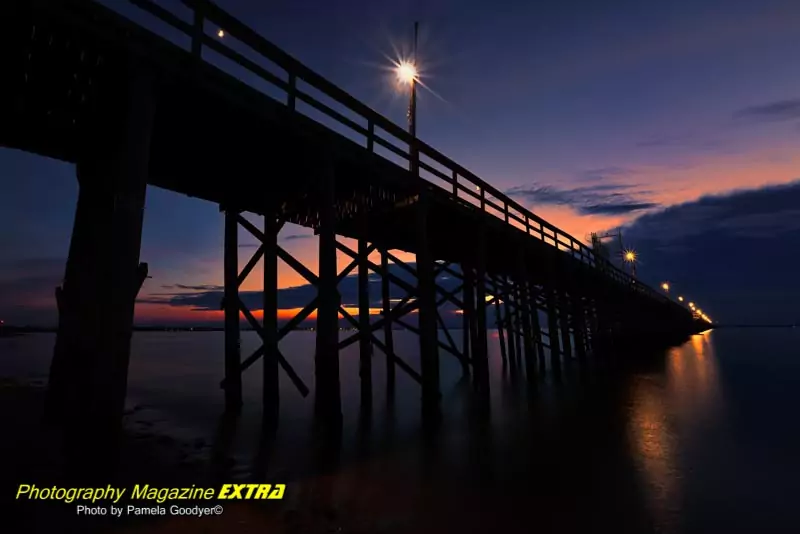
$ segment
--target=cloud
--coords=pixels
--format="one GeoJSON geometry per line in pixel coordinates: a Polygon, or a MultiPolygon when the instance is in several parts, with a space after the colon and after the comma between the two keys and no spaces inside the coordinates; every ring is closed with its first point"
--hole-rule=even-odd
{"type": "MultiPolygon", "coordinates": [[[[177,292],[166,294],[151,294],[137,298],[137,303],[155,304],[199,312],[220,310],[224,292],[220,286],[192,286],[177,284],[168,288],[179,287],[191,288],[208,287],[213,288],[206,291],[177,292]]],[[[278,308],[283,309],[293,309],[305,307],[317,294],[317,289],[310,284],[278,289],[278,308]]],[[[341,281],[338,287],[343,305],[356,307],[358,300],[358,285],[357,274],[352,274],[341,281]]],[[[239,291],[239,297],[249,310],[259,310],[263,308],[263,293],[259,291],[239,291]]],[[[382,306],[381,293],[381,277],[370,273],[370,307],[377,308],[382,306]]],[[[448,325],[460,324],[461,316],[454,313],[455,307],[449,303],[445,303],[439,309],[448,325]]],[[[416,279],[402,267],[390,264],[391,273],[411,285],[416,287],[416,279]]],[[[454,291],[460,283],[456,277],[442,275],[437,278],[437,284],[447,291],[454,291]]],[[[404,298],[407,294],[404,290],[392,283],[390,287],[390,297],[396,299],[404,298]]],[[[460,272],[457,265],[450,266],[456,272],[460,272]]],[[[412,262],[408,264],[412,268],[416,266],[412,262]]],[[[409,322],[413,323],[416,319],[410,318],[409,322]]]]}
{"type": "Polygon", "coordinates": [[[563,205],[570,206],[582,215],[604,214],[609,215],[620,215],[655,208],[658,204],[642,200],[641,196],[647,193],[642,191],[634,192],[638,184],[599,184],[569,188],[560,188],[549,185],[540,185],[535,183],[528,186],[518,186],[505,191],[508,195],[522,198],[534,204],[557,205],[563,205]]]}
{"type": "Polygon", "coordinates": [[[800,119],[800,99],[786,99],[759,105],[742,108],[734,113],[734,119],[751,121],[752,122],[779,122],[800,119]]]}
{"type": "Polygon", "coordinates": [[[583,206],[578,210],[583,214],[608,215],[622,215],[638,211],[646,210],[658,207],[660,204],[649,202],[632,202],[627,202],[603,204],[583,206]]]}
{"type": "Polygon", "coordinates": [[[238,247],[241,248],[258,248],[260,245],[256,243],[248,243],[246,244],[239,244],[238,247]]]}
{"type": "Polygon", "coordinates": [[[282,237],[281,239],[285,241],[293,240],[306,239],[314,237],[312,234],[292,234],[282,237]]]}
{"type": "Polygon", "coordinates": [[[162,285],[161,287],[164,289],[177,289],[199,291],[208,291],[223,290],[225,286],[207,284],[205,285],[193,285],[176,284],[172,285],[162,285]]]}
{"type": "Polygon", "coordinates": [[[794,299],[800,296],[800,280],[796,275],[796,265],[800,258],[800,180],[786,184],[731,192],[724,195],[707,196],[700,199],[643,215],[622,229],[626,245],[636,249],[642,262],[637,272],[648,283],[655,284],[668,279],[676,291],[696,301],[715,319],[722,321],[760,323],[767,322],[790,322],[800,320],[800,314],[795,310],[794,299]]]}

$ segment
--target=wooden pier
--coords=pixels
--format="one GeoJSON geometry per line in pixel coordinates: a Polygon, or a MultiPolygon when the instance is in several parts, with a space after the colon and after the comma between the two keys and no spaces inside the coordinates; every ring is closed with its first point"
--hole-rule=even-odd
{"type": "Polygon", "coordinates": [[[60,322],[51,375],[50,412],[55,420],[71,419],[80,431],[115,432],[123,410],[134,302],[147,270],[139,255],[146,185],[153,185],[218,204],[224,215],[225,400],[228,411],[237,412],[243,403],[241,374],[262,358],[264,419],[277,423],[279,411],[278,381],[285,376],[305,396],[312,392],[280,349],[279,341],[316,311],[315,412],[330,427],[342,424],[338,351],[352,344],[359,344],[362,408],[368,413],[373,403],[371,353],[374,346],[387,360],[385,381],[390,398],[398,371],[420,383],[424,419],[435,420],[440,397],[439,357],[457,357],[479,396],[488,392],[487,328],[497,326],[503,357],[523,363],[530,381],[548,370],[556,379],[567,362],[599,358],[629,338],[651,340],[686,335],[703,327],[684,306],[622,272],[577,239],[546,222],[486,182],[327,81],[208,0],[183,0],[194,15],[187,21],[147,0],[131,0],[138,8],[187,37],[183,48],[92,1],[7,0],[0,7],[0,16],[7,22],[0,48],[0,66],[5,74],[0,96],[0,144],[77,164],[80,194],[63,286],[58,289],[60,322]],[[280,258],[317,289],[317,297],[285,325],[277,323],[277,263],[280,258]],[[279,245],[277,234],[286,223],[313,228],[319,241],[319,269],[315,274],[279,245]],[[239,298],[239,286],[258,263],[263,261],[264,319],[260,323],[239,298]],[[391,330],[395,324],[419,334],[420,369],[413,369],[395,349],[391,330]],[[209,62],[211,54],[239,65],[283,96],[271,97],[209,62]],[[346,276],[358,271],[358,318],[344,308],[337,286],[346,276]],[[240,315],[257,331],[264,345],[252,354],[240,353],[240,315]],[[249,263],[239,266],[237,238],[241,226],[261,243],[249,263]],[[439,312],[444,304],[461,310],[463,331],[458,344],[439,312]],[[370,317],[370,276],[381,276],[382,315],[370,317]],[[251,50],[247,57],[214,36],[215,27],[251,50]],[[340,340],[340,315],[357,331],[340,340]],[[259,228],[243,216],[244,212],[264,217],[259,228]],[[439,281],[445,276],[458,281],[455,289],[446,289],[439,281]],[[340,271],[336,254],[344,253],[351,261],[340,271]],[[415,255],[415,262],[400,261],[398,250],[415,255]],[[406,294],[397,300],[390,285],[406,294]]]}

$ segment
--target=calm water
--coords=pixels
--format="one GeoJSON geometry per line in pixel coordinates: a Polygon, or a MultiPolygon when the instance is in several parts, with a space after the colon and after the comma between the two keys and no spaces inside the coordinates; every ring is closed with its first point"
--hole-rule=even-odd
{"type": "MultiPolygon", "coordinates": [[[[562,384],[540,381],[533,390],[515,365],[503,365],[495,336],[491,348],[491,414],[489,422],[471,416],[468,391],[455,358],[442,354],[444,424],[436,440],[423,442],[419,432],[419,387],[398,370],[396,409],[388,410],[384,402],[382,353],[375,351],[375,411],[370,428],[359,423],[358,349],[356,345],[341,354],[345,428],[340,451],[323,460],[313,454],[307,444],[312,398],[303,399],[288,380],[282,378],[282,419],[278,437],[267,453],[260,437],[260,363],[244,374],[245,409],[229,449],[233,477],[280,478],[291,483],[286,497],[298,506],[321,500],[343,513],[364,516],[372,521],[367,531],[549,532],[800,532],[800,416],[800,330],[752,329],[706,332],[646,364],[581,373],[576,369],[568,371],[562,384]],[[335,465],[326,475],[318,475],[322,461],[335,465]]],[[[130,424],[140,432],[168,435],[206,455],[215,437],[222,406],[223,338],[222,333],[136,333],[129,382],[130,424]]],[[[46,378],[54,336],[33,335],[0,340],[0,375],[34,380],[46,378]]],[[[283,341],[282,350],[313,392],[313,333],[296,332],[283,341]]],[[[417,367],[414,335],[396,332],[398,353],[417,367]]],[[[245,356],[257,347],[256,334],[245,332],[242,345],[245,356]]]]}

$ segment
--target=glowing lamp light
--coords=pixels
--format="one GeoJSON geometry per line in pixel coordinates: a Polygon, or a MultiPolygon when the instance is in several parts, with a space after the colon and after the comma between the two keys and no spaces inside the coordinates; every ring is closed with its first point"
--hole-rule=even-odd
{"type": "Polygon", "coordinates": [[[400,83],[410,85],[418,80],[418,72],[416,67],[413,63],[406,61],[400,61],[396,67],[396,72],[397,78],[400,83]]]}
{"type": "Polygon", "coordinates": [[[683,302],[684,300],[684,299],[682,296],[678,296],[678,301],[683,302]]]}
{"type": "Polygon", "coordinates": [[[696,305],[692,302],[688,302],[690,303],[688,304],[690,308],[694,308],[695,306],[696,305]]]}
{"type": "Polygon", "coordinates": [[[219,29],[217,33],[217,35],[219,38],[223,38],[225,35],[224,31],[221,29],[219,29]]]}
{"type": "Polygon", "coordinates": [[[628,262],[635,262],[637,257],[635,251],[629,250],[624,252],[624,260],[628,262]]]}

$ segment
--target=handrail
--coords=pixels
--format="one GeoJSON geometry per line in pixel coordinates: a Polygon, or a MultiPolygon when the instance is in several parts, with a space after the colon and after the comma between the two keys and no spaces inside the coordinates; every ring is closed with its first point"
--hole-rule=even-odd
{"type": "Polygon", "coordinates": [[[666,296],[639,282],[577,239],[541,218],[465,168],[411,134],[303,64],[209,0],[180,0],[192,10],[192,24],[150,0],[128,0],[133,4],[165,22],[191,38],[191,53],[201,61],[204,46],[233,61],[273,85],[286,92],[286,105],[294,111],[297,100],[303,101],[351,130],[365,137],[367,149],[374,152],[376,144],[413,163],[418,175],[422,169],[451,186],[447,189],[456,201],[472,203],[459,196],[459,192],[478,202],[481,210],[488,214],[487,205],[501,214],[499,218],[515,228],[552,246],[585,264],[598,269],[615,281],[657,299],[678,305],[666,296]],[[211,21],[231,36],[286,72],[287,82],[204,32],[205,20],[211,21]],[[366,126],[360,125],[298,88],[299,79],[366,121],[366,126]],[[421,154],[445,168],[446,173],[419,159],[421,154]],[[376,134],[376,127],[382,129],[391,139],[385,139],[376,134]],[[393,140],[409,147],[408,152],[391,142],[393,140]],[[511,224],[511,219],[522,225],[524,229],[511,224]],[[503,203],[498,206],[491,198],[503,203]]]}

